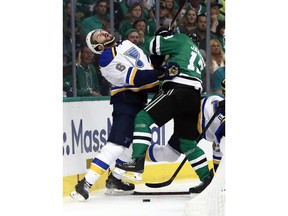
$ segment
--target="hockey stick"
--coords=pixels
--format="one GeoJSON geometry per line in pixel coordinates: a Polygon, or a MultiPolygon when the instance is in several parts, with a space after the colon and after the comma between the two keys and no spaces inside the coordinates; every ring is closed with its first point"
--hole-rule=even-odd
{"type": "Polygon", "coordinates": [[[162,192],[163,191],[159,192],[145,192],[133,191],[135,192],[131,195],[190,195],[190,192],[188,191],[182,191],[162,192]]]}
{"type": "MultiPolygon", "coordinates": [[[[185,157],[174,173],[169,180],[165,181],[166,182],[154,183],[145,183],[145,185],[149,187],[154,188],[164,187],[170,185],[173,181],[181,169],[184,165],[187,159],[186,157],[185,157]]],[[[203,137],[205,133],[216,117],[219,113],[219,109],[217,109],[211,118],[208,122],[204,129],[203,129],[201,134],[196,138],[197,145],[199,142],[203,137]]]]}
{"type": "Polygon", "coordinates": [[[169,26],[169,28],[170,30],[173,25],[175,21],[184,7],[186,4],[188,0],[184,0],[182,4],[179,8],[172,20],[169,26]]]}

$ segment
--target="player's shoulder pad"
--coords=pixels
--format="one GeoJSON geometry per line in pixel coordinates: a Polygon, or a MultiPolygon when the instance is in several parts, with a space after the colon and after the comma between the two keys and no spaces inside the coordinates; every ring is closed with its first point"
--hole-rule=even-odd
{"type": "Polygon", "coordinates": [[[115,58],[117,54],[116,49],[115,47],[113,47],[109,48],[105,49],[105,50],[101,55],[101,56],[99,60],[99,66],[101,67],[105,67],[115,58]]]}

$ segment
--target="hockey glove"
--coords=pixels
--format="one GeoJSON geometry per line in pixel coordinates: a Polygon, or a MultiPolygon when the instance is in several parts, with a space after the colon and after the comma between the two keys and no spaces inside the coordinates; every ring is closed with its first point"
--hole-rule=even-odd
{"type": "Polygon", "coordinates": [[[168,29],[165,27],[161,27],[155,32],[155,36],[159,35],[164,37],[169,36],[174,34],[174,31],[172,29],[168,29]]]}
{"type": "Polygon", "coordinates": [[[164,64],[165,65],[159,67],[158,70],[159,71],[158,78],[159,80],[170,79],[174,78],[176,76],[180,73],[180,67],[177,63],[173,62],[168,62],[164,64]]]}
{"type": "Polygon", "coordinates": [[[156,68],[160,67],[163,63],[165,59],[165,55],[159,55],[161,56],[156,55],[152,55],[150,56],[151,62],[154,68],[156,68]]]}
{"type": "Polygon", "coordinates": [[[173,26],[175,25],[171,26],[172,19],[167,19],[167,17],[164,21],[162,26],[155,32],[155,36],[159,35],[164,37],[169,36],[174,34],[174,30],[175,26],[173,26]]]}

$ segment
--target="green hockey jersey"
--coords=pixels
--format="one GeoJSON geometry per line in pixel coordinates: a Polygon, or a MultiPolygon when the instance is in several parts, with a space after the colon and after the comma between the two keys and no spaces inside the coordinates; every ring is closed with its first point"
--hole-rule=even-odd
{"type": "Polygon", "coordinates": [[[201,79],[203,75],[205,66],[206,65],[204,60],[200,53],[198,48],[188,36],[184,34],[179,33],[169,36],[163,37],[158,35],[152,37],[146,45],[146,49],[153,55],[167,55],[168,57],[165,62],[175,62],[179,64],[180,68],[180,74],[171,80],[166,80],[162,83],[169,82],[174,82],[197,87],[202,89],[202,81],[201,79]]]}

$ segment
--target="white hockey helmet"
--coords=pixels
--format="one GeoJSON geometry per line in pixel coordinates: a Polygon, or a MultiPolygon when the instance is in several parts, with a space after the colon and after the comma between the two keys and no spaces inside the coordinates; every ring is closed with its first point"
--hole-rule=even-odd
{"type": "Polygon", "coordinates": [[[96,29],[94,30],[89,32],[86,37],[86,43],[90,50],[96,54],[102,54],[103,50],[104,52],[105,46],[109,46],[113,44],[114,44],[115,40],[115,37],[114,37],[109,41],[106,42],[102,44],[103,43],[92,43],[96,41],[93,41],[92,38],[93,34],[98,31],[105,31],[102,29],[96,29]]]}

